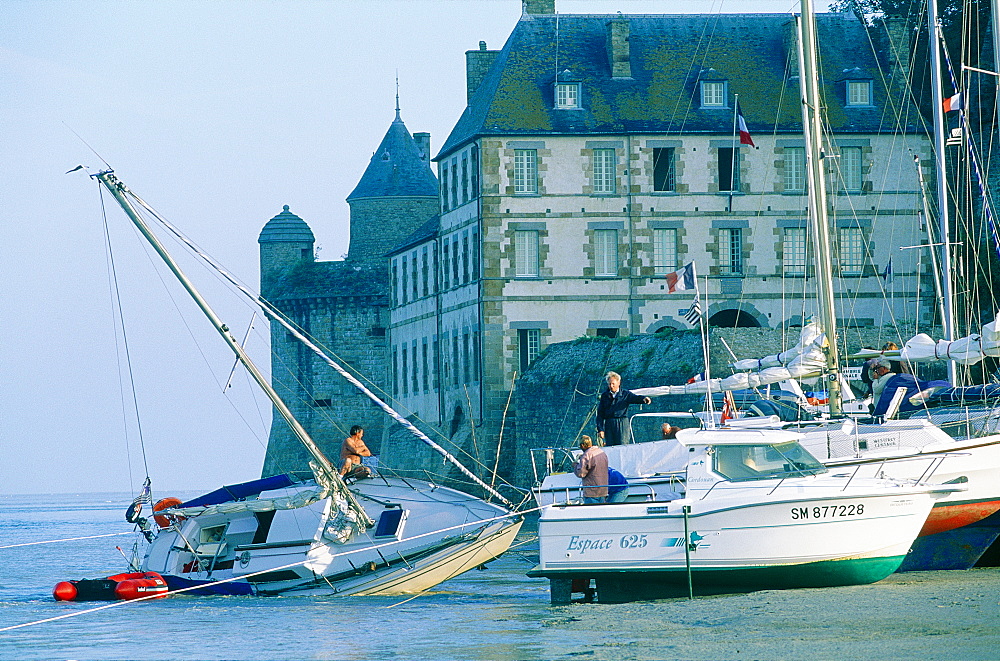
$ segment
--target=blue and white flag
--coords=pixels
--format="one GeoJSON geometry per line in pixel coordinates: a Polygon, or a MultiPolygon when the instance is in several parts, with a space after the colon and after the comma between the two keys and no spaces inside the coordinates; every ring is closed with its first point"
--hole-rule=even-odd
{"type": "Polygon", "coordinates": [[[690,324],[694,325],[698,323],[702,316],[702,314],[699,297],[696,295],[690,307],[684,317],[690,324]]]}
{"type": "Polygon", "coordinates": [[[893,273],[891,256],[890,257],[883,272],[881,276],[885,284],[889,284],[892,280],[893,273]]]}

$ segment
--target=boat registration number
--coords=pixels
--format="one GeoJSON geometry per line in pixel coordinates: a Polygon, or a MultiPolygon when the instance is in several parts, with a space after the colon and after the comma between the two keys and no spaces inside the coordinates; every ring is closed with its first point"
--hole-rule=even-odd
{"type": "Polygon", "coordinates": [[[791,508],[791,520],[819,519],[826,519],[855,516],[864,514],[864,503],[857,504],[835,505],[791,508]]]}

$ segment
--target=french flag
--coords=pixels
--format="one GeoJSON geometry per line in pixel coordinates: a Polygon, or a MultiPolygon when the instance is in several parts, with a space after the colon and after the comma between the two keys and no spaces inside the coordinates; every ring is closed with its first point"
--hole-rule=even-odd
{"type": "Polygon", "coordinates": [[[740,139],[740,143],[755,147],[755,145],[748,130],[746,123],[738,102],[736,106],[738,128],[740,139]]]}
{"type": "Polygon", "coordinates": [[[666,274],[665,278],[668,284],[668,293],[684,291],[695,290],[696,286],[696,282],[693,261],[676,271],[666,274]]]}
{"type": "Polygon", "coordinates": [[[943,102],[944,112],[949,112],[962,109],[963,107],[963,101],[961,92],[959,92],[947,99],[943,102]]]}

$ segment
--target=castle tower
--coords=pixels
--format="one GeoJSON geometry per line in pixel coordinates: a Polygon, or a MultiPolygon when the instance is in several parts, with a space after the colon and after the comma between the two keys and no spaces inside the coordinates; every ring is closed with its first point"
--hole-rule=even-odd
{"type": "Polygon", "coordinates": [[[298,216],[290,212],[288,205],[283,205],[283,211],[268,221],[259,235],[261,275],[260,291],[266,298],[273,291],[279,279],[290,269],[303,260],[314,261],[314,236],[308,225],[298,216]]]}
{"type": "MultiPolygon", "coordinates": [[[[318,339],[343,365],[379,390],[391,391],[387,336],[390,287],[386,254],[438,212],[437,183],[429,164],[429,133],[411,136],[397,113],[354,191],[349,195],[351,240],[346,261],[314,261],[314,235],[305,221],[290,212],[288,206],[265,225],[259,237],[262,294],[309,334],[318,339]]],[[[337,462],[340,444],[353,424],[360,424],[367,430],[365,440],[376,454],[393,423],[371,402],[277,324],[271,324],[272,384],[326,455],[337,462]]],[[[263,476],[294,470],[308,470],[308,457],[283,419],[273,416],[263,476]]]]}
{"type": "Polygon", "coordinates": [[[348,260],[384,268],[386,264],[385,255],[410,235],[438,211],[438,183],[429,165],[430,135],[425,133],[419,133],[412,137],[401,119],[398,108],[395,117],[359,182],[347,199],[351,209],[351,230],[348,260]]]}

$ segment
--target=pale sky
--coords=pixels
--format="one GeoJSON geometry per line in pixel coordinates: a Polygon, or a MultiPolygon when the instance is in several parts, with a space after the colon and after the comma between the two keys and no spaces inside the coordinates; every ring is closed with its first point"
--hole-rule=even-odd
{"type": "MultiPolygon", "coordinates": [[[[403,118],[410,132],[429,131],[435,153],[466,106],[464,53],[485,40],[490,49],[500,49],[521,14],[521,0],[447,0],[120,2],[18,1],[0,2],[0,311],[0,493],[132,491],[145,475],[131,401],[134,386],[147,463],[157,492],[210,489],[260,476],[271,408],[239,372],[229,395],[221,392],[232,365],[231,354],[172,281],[164,284],[116,205],[106,203],[119,296],[113,295],[98,186],[81,173],[63,174],[80,163],[98,169],[102,156],[131,189],[245,282],[258,287],[258,231],[286,205],[313,227],[322,260],[336,259],[348,251],[348,207],[345,201],[393,118],[396,72],[403,118]],[[129,381],[112,314],[120,295],[134,381],[129,381]]],[[[559,13],[792,12],[798,3],[773,0],[556,0],[559,13]]],[[[205,269],[190,270],[224,320],[242,337],[253,311],[221,292],[205,269]]],[[[268,368],[266,328],[259,320],[247,348],[268,368]]]]}

